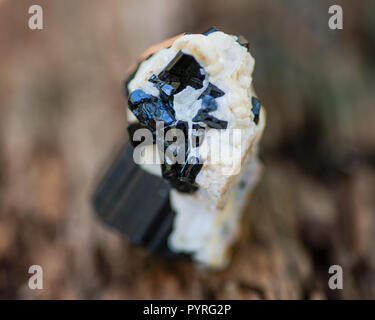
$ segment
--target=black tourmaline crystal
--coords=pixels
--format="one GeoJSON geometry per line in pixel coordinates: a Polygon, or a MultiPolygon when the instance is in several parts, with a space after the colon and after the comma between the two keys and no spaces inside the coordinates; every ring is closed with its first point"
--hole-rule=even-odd
{"type": "Polygon", "coordinates": [[[209,35],[209,34],[214,32],[221,31],[215,27],[213,27],[202,33],[204,35],[209,35]]]}
{"type": "Polygon", "coordinates": [[[128,143],[121,151],[119,155],[101,181],[93,197],[93,204],[97,215],[100,220],[107,225],[116,229],[126,236],[135,244],[141,245],[150,251],[168,255],[174,254],[168,249],[167,240],[172,230],[175,213],[170,206],[169,196],[170,186],[161,178],[150,174],[143,170],[133,162],[133,147],[128,143]]]}
{"type": "Polygon", "coordinates": [[[173,86],[159,79],[159,77],[154,74],[150,77],[149,81],[153,83],[157,88],[159,91],[161,99],[166,103],[169,102],[173,103],[173,96],[176,90],[173,86]]]}
{"type": "Polygon", "coordinates": [[[203,87],[203,83],[205,76],[203,71],[201,67],[194,57],[179,51],[169,64],[165,68],[162,72],[158,75],[159,79],[172,86],[175,90],[175,94],[180,92],[186,88],[186,86],[190,86],[196,89],[200,89],[203,87]]]}
{"type": "Polygon", "coordinates": [[[204,164],[199,163],[199,158],[195,157],[192,157],[186,161],[180,172],[180,180],[190,184],[194,184],[196,176],[197,176],[203,165],[204,164]]]}
{"type": "Polygon", "coordinates": [[[146,126],[151,130],[156,130],[156,121],[163,121],[167,125],[172,124],[175,120],[175,113],[173,108],[168,104],[164,103],[161,99],[146,93],[142,90],[138,89],[133,91],[130,95],[128,100],[129,106],[134,115],[136,116],[140,123],[146,126]]]}
{"type": "Polygon", "coordinates": [[[227,121],[220,120],[215,117],[210,115],[206,113],[199,113],[195,116],[194,120],[195,119],[194,121],[197,121],[205,123],[208,127],[216,129],[226,129],[228,124],[227,121]]]}
{"type": "Polygon", "coordinates": [[[183,152],[184,160],[185,161],[186,156],[188,152],[188,139],[189,129],[187,121],[178,121],[170,126],[164,126],[164,146],[159,145],[159,141],[157,138],[158,148],[163,147],[162,151],[164,152],[165,156],[170,159],[174,159],[180,153],[178,152],[183,152]],[[178,141],[181,142],[181,139],[178,140],[179,134],[183,135],[184,140],[182,144],[177,143],[178,141]],[[174,140],[169,140],[171,136],[174,140]],[[176,130],[180,130],[179,132],[176,130]]]}
{"type": "Polygon", "coordinates": [[[194,158],[189,160],[186,160],[184,164],[177,164],[179,163],[169,164],[166,162],[162,164],[162,174],[163,178],[169,181],[172,187],[181,192],[186,193],[191,193],[195,192],[198,188],[195,184],[195,179],[201,169],[203,165],[199,163],[199,158],[194,158]]]}
{"type": "Polygon", "coordinates": [[[199,160],[191,162],[190,166],[187,166],[188,161],[189,131],[188,123],[184,121],[179,121],[174,125],[165,128],[165,138],[168,134],[172,129],[171,136],[177,138],[177,134],[176,130],[182,130],[180,131],[184,136],[184,140],[182,145],[179,145],[175,138],[172,142],[165,139],[163,151],[166,158],[163,164],[161,165],[163,178],[169,181],[172,187],[181,192],[188,193],[194,193],[198,188],[195,184],[195,178],[202,166],[199,164],[199,160]],[[179,159],[182,155],[184,159],[179,159]],[[195,167],[194,169],[189,167],[195,167]]]}
{"type": "Polygon", "coordinates": [[[207,93],[203,93],[201,97],[202,97],[202,107],[193,118],[193,122],[203,122],[209,127],[217,129],[227,129],[227,121],[220,120],[213,116],[209,114],[209,112],[217,110],[217,103],[215,97],[221,96],[223,92],[214,85],[210,84],[205,92],[207,91],[207,93]]]}
{"type": "Polygon", "coordinates": [[[252,97],[251,100],[252,108],[251,110],[254,116],[254,121],[257,125],[259,121],[259,116],[261,107],[261,103],[260,102],[256,97],[252,97]]]}
{"type": "Polygon", "coordinates": [[[225,93],[216,86],[211,83],[210,82],[204,92],[200,95],[198,99],[202,99],[203,97],[208,95],[209,96],[214,97],[212,98],[217,98],[223,96],[225,93]]]}

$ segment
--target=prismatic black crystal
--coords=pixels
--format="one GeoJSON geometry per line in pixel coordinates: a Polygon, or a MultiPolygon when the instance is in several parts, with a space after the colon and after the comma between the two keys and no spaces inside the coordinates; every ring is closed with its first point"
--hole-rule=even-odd
{"type": "Polygon", "coordinates": [[[172,187],[181,192],[187,193],[191,193],[195,192],[198,188],[195,184],[195,179],[198,174],[202,168],[203,164],[199,163],[199,159],[195,157],[191,157],[182,164],[177,163],[171,164],[166,162],[162,164],[162,176],[169,181],[172,187]]]}
{"type": "Polygon", "coordinates": [[[157,129],[156,128],[156,121],[163,121],[167,125],[172,124],[175,120],[175,113],[173,107],[168,104],[163,103],[161,99],[146,93],[142,90],[138,89],[131,92],[128,101],[130,109],[140,122],[142,124],[153,130],[157,129]]]}
{"type": "Polygon", "coordinates": [[[195,184],[195,179],[202,166],[199,162],[199,159],[192,159],[188,160],[189,144],[189,127],[187,121],[179,121],[174,125],[165,127],[165,137],[173,129],[172,136],[177,137],[177,130],[181,130],[180,132],[184,137],[181,144],[177,143],[176,138],[172,141],[164,141],[164,155],[166,158],[161,166],[163,179],[164,178],[169,181],[172,187],[181,192],[188,193],[194,193],[198,188],[195,184]],[[179,158],[182,154],[183,158],[179,158]]]}
{"type": "Polygon", "coordinates": [[[220,120],[215,117],[203,112],[199,113],[198,111],[198,114],[195,116],[194,121],[197,121],[205,123],[208,127],[216,129],[226,129],[228,124],[227,121],[220,120]]]}
{"type": "Polygon", "coordinates": [[[227,121],[220,120],[213,116],[209,114],[209,112],[217,110],[217,103],[215,98],[223,95],[224,93],[214,85],[210,84],[205,91],[206,93],[202,94],[202,106],[194,117],[192,122],[203,122],[208,126],[212,128],[219,129],[227,129],[227,121]]]}
{"type": "Polygon", "coordinates": [[[173,86],[159,79],[159,77],[154,74],[150,77],[149,81],[153,83],[157,88],[159,91],[161,99],[166,103],[166,102],[170,102],[173,103],[173,96],[176,90],[173,86]]]}
{"type": "Polygon", "coordinates": [[[163,152],[165,156],[171,159],[174,159],[178,157],[178,155],[182,155],[184,158],[181,160],[185,161],[188,150],[188,135],[189,127],[187,121],[179,121],[169,126],[164,126],[164,138],[163,140],[164,144],[160,147],[159,139],[157,139],[159,149],[161,147],[163,152]],[[172,140],[169,138],[172,137],[172,140]]]}
{"type": "Polygon", "coordinates": [[[162,72],[158,75],[159,79],[170,85],[175,89],[175,93],[179,93],[187,87],[185,86],[190,86],[196,89],[200,89],[203,87],[203,83],[205,76],[203,71],[201,67],[194,57],[179,51],[169,64],[165,68],[162,72]]]}
{"type": "Polygon", "coordinates": [[[159,177],[148,173],[133,162],[133,147],[127,143],[102,179],[98,187],[93,196],[93,203],[97,217],[105,224],[116,229],[126,236],[130,241],[146,248],[150,251],[169,256],[174,255],[168,248],[167,241],[173,227],[173,221],[176,213],[171,209],[169,197],[170,186],[166,181],[159,177]]]}
{"type": "Polygon", "coordinates": [[[257,125],[259,121],[259,116],[261,107],[261,103],[260,102],[256,97],[252,97],[251,100],[252,108],[251,110],[254,116],[254,121],[257,125]]]}
{"type": "MultiPolygon", "coordinates": [[[[164,163],[161,165],[162,171],[162,175],[164,179],[168,180],[172,187],[178,191],[180,192],[187,193],[193,193],[198,190],[198,187],[196,186],[194,182],[190,183],[184,180],[183,176],[182,171],[183,166],[177,163],[172,164],[164,163]]],[[[200,170],[200,169],[197,165],[197,168],[195,176],[190,179],[190,181],[195,179],[196,175],[198,174],[200,170]]]]}
{"type": "Polygon", "coordinates": [[[219,31],[221,31],[215,27],[211,27],[211,28],[201,34],[208,36],[206,35],[209,35],[211,33],[219,31]]]}
{"type": "Polygon", "coordinates": [[[210,96],[214,98],[217,98],[223,96],[225,93],[216,86],[211,83],[210,82],[204,92],[200,95],[198,99],[202,99],[205,96],[210,96]]]}
{"type": "Polygon", "coordinates": [[[180,180],[190,184],[194,184],[196,176],[197,176],[203,165],[204,164],[199,163],[199,158],[195,157],[191,157],[185,163],[180,172],[180,180]]]}

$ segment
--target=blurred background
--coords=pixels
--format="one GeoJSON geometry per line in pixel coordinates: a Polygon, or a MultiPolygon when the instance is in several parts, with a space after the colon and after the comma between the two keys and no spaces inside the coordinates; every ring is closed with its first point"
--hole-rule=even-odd
{"type": "Polygon", "coordinates": [[[16,1],[2,0],[0,7],[0,298],[37,299],[183,298],[272,299],[310,299],[375,298],[375,33],[375,1],[354,1],[192,0],[183,1],[161,0],[114,0],[16,1]],[[244,35],[250,41],[250,50],[256,61],[254,80],[256,90],[268,113],[267,126],[262,145],[262,156],[266,170],[247,207],[243,236],[234,249],[232,263],[223,271],[211,272],[197,268],[187,261],[171,261],[149,255],[98,223],[93,216],[89,199],[98,177],[114,153],[126,139],[126,102],[121,91],[122,82],[137,56],[150,45],[182,32],[200,33],[213,25],[228,33],[244,35]],[[328,29],[328,7],[332,4],[341,4],[344,14],[344,30],[328,29]],[[342,266],[344,274],[344,290],[328,289],[328,267],[335,264],[342,266]],[[30,290],[27,285],[29,265],[41,265],[44,272],[43,290],[30,290]],[[28,9],[34,3],[43,7],[44,30],[28,29],[28,9]]]}

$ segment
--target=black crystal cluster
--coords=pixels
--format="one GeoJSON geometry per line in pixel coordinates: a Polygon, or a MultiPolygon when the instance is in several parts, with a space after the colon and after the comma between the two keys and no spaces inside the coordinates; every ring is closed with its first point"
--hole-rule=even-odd
{"type": "MultiPolygon", "coordinates": [[[[142,142],[133,140],[134,132],[140,128],[148,128],[153,133],[153,143],[156,143],[159,149],[166,157],[162,166],[162,176],[169,181],[172,186],[180,192],[191,193],[197,190],[195,179],[203,165],[200,163],[199,158],[193,156],[189,157],[189,127],[187,121],[178,121],[175,116],[175,112],[173,106],[174,95],[180,92],[189,86],[197,90],[203,88],[203,83],[206,77],[203,69],[193,56],[184,53],[180,51],[176,55],[158,75],[153,74],[149,79],[159,91],[159,98],[151,95],[139,89],[133,91],[129,94],[128,103],[130,109],[140,122],[136,124],[130,124],[128,128],[130,139],[135,146],[142,142]],[[177,129],[181,130],[184,134],[184,145],[178,146],[171,150],[171,145],[175,146],[177,141],[167,141],[164,136],[171,130],[177,129]],[[174,161],[170,164],[167,160],[177,156],[183,147],[184,157],[183,161],[174,161]],[[156,132],[156,126],[158,121],[163,121],[164,125],[161,137],[160,132],[156,132]]],[[[210,82],[207,87],[199,97],[202,101],[202,106],[192,120],[193,124],[191,138],[193,147],[198,147],[202,142],[204,138],[204,131],[206,127],[218,129],[227,129],[227,121],[220,120],[210,114],[211,111],[217,110],[217,103],[215,99],[224,95],[224,92],[210,82]]]]}
{"type": "Polygon", "coordinates": [[[212,110],[213,111],[217,110],[217,103],[215,99],[224,95],[224,92],[211,83],[210,82],[207,88],[201,95],[198,99],[202,99],[202,107],[198,111],[192,121],[195,122],[200,122],[204,123],[209,127],[217,129],[227,129],[227,121],[220,120],[213,116],[209,114],[212,110]]]}
{"type": "MultiPolygon", "coordinates": [[[[153,137],[153,143],[157,145],[159,149],[167,159],[174,159],[171,164],[164,160],[162,167],[162,175],[176,189],[181,192],[191,193],[198,190],[194,180],[201,169],[202,165],[197,157],[189,157],[189,144],[195,148],[200,146],[204,138],[206,128],[227,129],[228,121],[220,120],[211,114],[218,108],[216,99],[226,94],[211,82],[198,98],[201,102],[201,107],[192,120],[193,125],[191,129],[186,121],[177,121],[173,105],[174,96],[189,86],[197,90],[202,89],[205,78],[205,73],[203,69],[193,56],[180,51],[158,75],[153,74],[149,79],[159,91],[159,98],[138,89],[133,91],[129,94],[127,86],[135,75],[137,70],[125,82],[125,92],[128,96],[128,106],[140,122],[136,124],[130,124],[128,128],[130,139],[135,147],[144,141],[135,141],[134,134],[137,129],[144,128],[151,130],[153,137]],[[166,141],[165,136],[171,130],[175,131],[177,128],[184,133],[184,145],[175,147],[177,141],[166,141]],[[183,149],[184,155],[183,161],[174,162],[176,154],[183,149]],[[156,123],[163,120],[162,133],[157,132],[156,123]],[[193,130],[189,138],[189,129],[193,130]],[[191,144],[188,143],[191,138],[191,144]]],[[[260,108],[259,100],[252,98],[252,111],[254,115],[254,121],[258,124],[260,108]]],[[[242,36],[237,36],[238,43],[248,49],[248,41],[242,36]]],[[[206,36],[219,30],[214,27],[202,33],[206,36]]]]}

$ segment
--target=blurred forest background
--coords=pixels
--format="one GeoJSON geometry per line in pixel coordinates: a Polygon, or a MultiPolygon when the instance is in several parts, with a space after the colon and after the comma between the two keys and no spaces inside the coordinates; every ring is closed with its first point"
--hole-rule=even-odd
{"type": "Polygon", "coordinates": [[[41,299],[123,298],[196,299],[204,298],[253,299],[310,299],[375,298],[375,10],[375,1],[354,1],[192,0],[183,1],[161,0],[112,0],[18,1],[2,0],[0,7],[0,298],[41,299]],[[150,45],[185,31],[200,33],[214,25],[228,33],[243,34],[250,41],[250,50],[256,61],[254,80],[257,92],[268,113],[268,121],[262,146],[262,156],[266,170],[247,208],[244,235],[234,249],[232,263],[223,271],[211,272],[197,268],[187,261],[170,261],[151,256],[98,223],[92,213],[89,199],[99,174],[126,138],[126,102],[121,91],[122,82],[138,55],[150,45]],[[44,290],[30,290],[27,285],[29,267],[33,264],[42,265],[44,272],[44,290]],[[328,7],[332,4],[341,4],[344,12],[344,30],[328,29],[328,7]],[[327,285],[329,265],[342,265],[344,273],[344,290],[330,290],[327,285]],[[28,7],[33,4],[40,4],[44,11],[44,30],[28,29],[28,7]]]}

